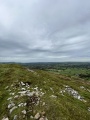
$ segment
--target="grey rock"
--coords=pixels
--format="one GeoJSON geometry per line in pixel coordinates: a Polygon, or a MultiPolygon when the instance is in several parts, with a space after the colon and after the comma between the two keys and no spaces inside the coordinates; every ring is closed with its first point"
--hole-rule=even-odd
{"type": "Polygon", "coordinates": [[[23,110],[22,112],[25,116],[26,114],[26,110],[23,110]]]}
{"type": "Polygon", "coordinates": [[[37,113],[34,118],[36,119],[34,120],[38,120],[40,117],[40,113],[37,113]]]}

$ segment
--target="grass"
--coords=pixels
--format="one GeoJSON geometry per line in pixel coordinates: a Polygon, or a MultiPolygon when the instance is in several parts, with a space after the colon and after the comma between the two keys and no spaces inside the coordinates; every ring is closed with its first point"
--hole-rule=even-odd
{"type": "MultiPolygon", "coordinates": [[[[10,120],[13,120],[14,115],[18,114],[19,117],[18,120],[23,120],[21,111],[24,109],[28,109],[24,107],[14,110],[10,116],[7,107],[8,103],[7,98],[11,97],[10,96],[9,92],[4,88],[9,85],[9,89],[13,92],[14,91],[17,95],[18,91],[18,86],[16,90],[13,90],[13,89],[18,82],[21,81],[26,82],[30,82],[30,90],[35,87],[38,86],[39,89],[43,89],[41,90],[46,94],[41,97],[41,103],[37,106],[33,106],[34,111],[33,115],[34,115],[39,111],[46,111],[46,113],[48,120],[89,120],[90,116],[90,112],[88,111],[88,107],[90,107],[90,92],[86,89],[90,89],[90,82],[86,80],[81,79],[77,77],[78,78],[73,77],[68,75],[68,73],[73,74],[73,70],[74,72],[76,71],[72,69],[67,71],[70,71],[63,74],[62,75],[61,70],[59,74],[56,73],[58,72],[51,72],[40,70],[34,70],[34,72],[28,71],[27,68],[24,67],[16,64],[0,64],[0,120],[2,120],[3,116],[9,116],[10,120]],[[66,93],[65,92],[63,97],[60,93],[60,91],[64,89],[64,85],[67,85],[78,91],[80,95],[84,97],[87,102],[83,102],[79,100],[74,98],[68,94],[66,93]],[[57,98],[49,97],[52,95],[57,96],[57,98]],[[86,90],[80,88],[80,86],[84,86],[86,90]],[[42,106],[42,104],[44,101],[46,105],[42,106]],[[14,87],[11,86],[13,83],[14,87]]],[[[18,103],[22,102],[26,102],[27,98],[23,97],[19,99],[13,99],[13,100],[18,106],[18,103]]],[[[30,118],[27,119],[30,120],[30,118]]]]}

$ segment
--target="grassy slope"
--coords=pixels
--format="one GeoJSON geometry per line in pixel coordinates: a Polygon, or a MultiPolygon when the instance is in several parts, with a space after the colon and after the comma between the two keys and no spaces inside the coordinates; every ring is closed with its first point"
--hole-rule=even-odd
{"type": "MultiPolygon", "coordinates": [[[[35,70],[35,72],[31,72],[27,70],[27,68],[17,65],[1,64],[0,67],[0,120],[2,119],[2,117],[8,114],[7,103],[8,105],[7,98],[10,96],[8,91],[6,90],[5,89],[6,86],[9,86],[11,90],[13,90],[12,89],[11,85],[14,84],[14,86],[17,82],[18,81],[16,80],[21,81],[31,82],[31,88],[37,86],[45,93],[46,93],[41,99],[44,103],[45,101],[45,106],[39,105],[40,106],[35,106],[34,108],[36,112],[44,110],[45,112],[46,110],[48,120],[85,120],[89,120],[90,116],[90,112],[87,110],[90,105],[90,92],[86,90],[81,89],[80,86],[84,86],[86,89],[90,89],[89,86],[90,86],[90,82],[79,79],[72,78],[50,72],[39,70],[35,70]],[[81,96],[83,96],[87,102],[86,103],[78,100],[74,98],[66,93],[65,93],[63,97],[60,93],[61,90],[65,88],[64,87],[63,85],[68,85],[79,92],[81,96]],[[57,96],[57,98],[53,98],[49,96],[53,95],[57,96]],[[51,87],[53,90],[53,91],[50,89],[51,87]],[[53,92],[54,90],[54,94],[53,92]]],[[[12,116],[9,116],[11,120],[13,115],[20,112],[20,110],[19,110],[14,112],[12,116]]],[[[23,101],[27,99],[25,98],[24,100],[24,98],[20,100],[23,101]]],[[[15,102],[17,102],[16,100],[15,102]]]]}

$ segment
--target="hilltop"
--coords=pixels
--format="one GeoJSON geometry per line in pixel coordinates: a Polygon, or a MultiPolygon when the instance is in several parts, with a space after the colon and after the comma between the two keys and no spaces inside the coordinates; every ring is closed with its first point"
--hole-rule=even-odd
{"type": "Polygon", "coordinates": [[[69,76],[65,74],[60,74],[59,75],[57,71],[48,70],[30,69],[30,67],[28,67],[16,64],[0,64],[0,120],[36,120],[34,119],[41,120],[89,120],[90,116],[90,81],[77,77],[73,77],[69,75],[69,76]]]}

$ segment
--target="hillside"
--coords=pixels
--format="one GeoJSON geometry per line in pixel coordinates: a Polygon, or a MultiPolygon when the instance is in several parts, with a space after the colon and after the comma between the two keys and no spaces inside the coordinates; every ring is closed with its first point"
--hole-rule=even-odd
{"type": "Polygon", "coordinates": [[[90,81],[75,77],[63,75],[64,74],[58,74],[55,72],[34,69],[27,68],[27,67],[16,64],[0,64],[0,120],[36,120],[34,119],[41,120],[89,120],[90,116],[90,81]]]}

